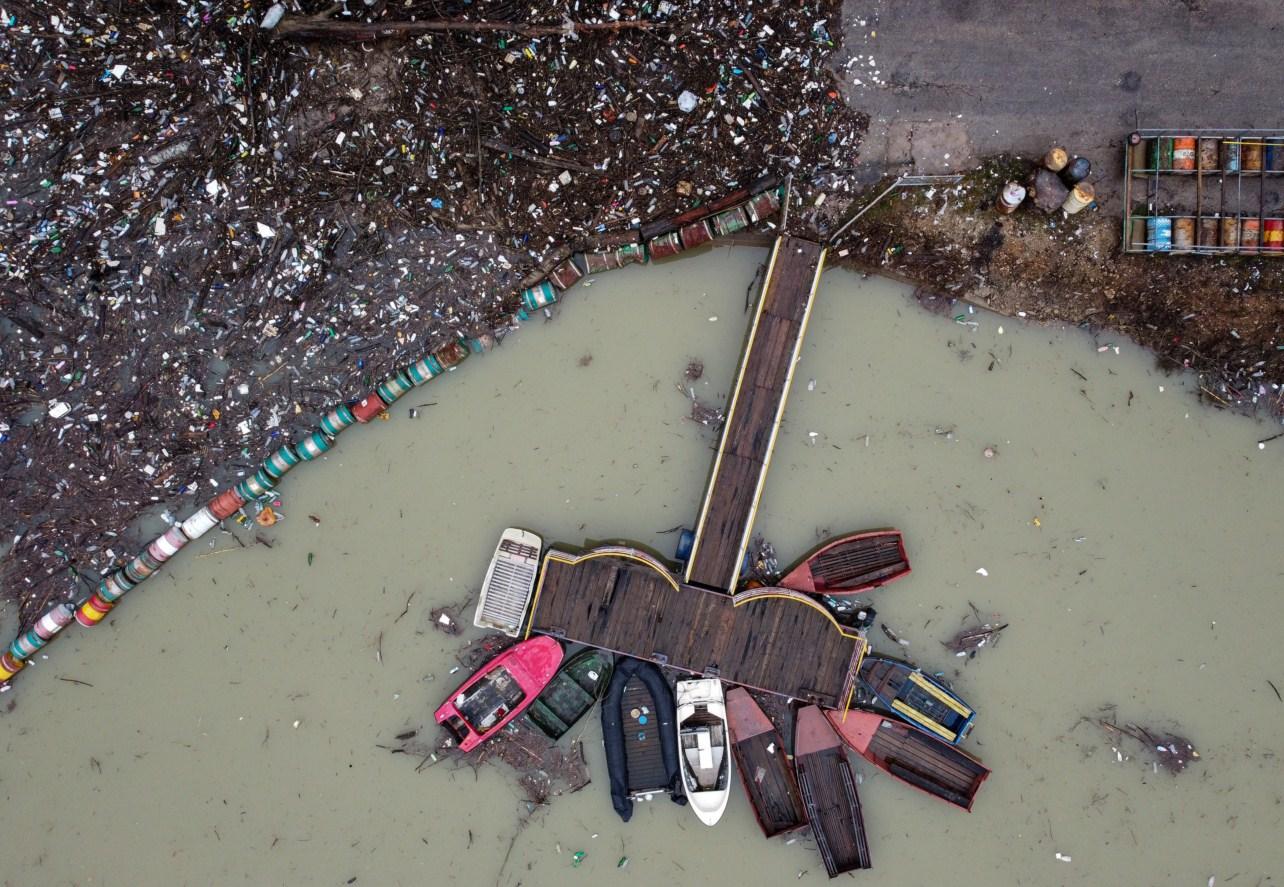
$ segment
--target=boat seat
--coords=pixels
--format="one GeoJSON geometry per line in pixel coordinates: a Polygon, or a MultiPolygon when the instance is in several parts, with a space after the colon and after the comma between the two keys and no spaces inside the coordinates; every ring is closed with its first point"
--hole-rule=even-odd
{"type": "Polygon", "coordinates": [[[710,730],[706,727],[699,727],[696,732],[697,743],[698,765],[701,770],[710,770],[714,768],[712,744],[710,730]]]}

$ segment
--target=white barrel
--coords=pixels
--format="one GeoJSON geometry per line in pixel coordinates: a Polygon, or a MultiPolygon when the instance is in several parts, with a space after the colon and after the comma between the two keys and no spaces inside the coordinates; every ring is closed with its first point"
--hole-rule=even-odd
{"type": "Polygon", "coordinates": [[[1069,215],[1076,214],[1091,205],[1095,199],[1095,194],[1093,186],[1089,182],[1081,181],[1074,186],[1060,208],[1069,215]]]}
{"type": "Polygon", "coordinates": [[[59,604],[42,616],[35,626],[35,631],[43,638],[47,640],[51,638],[56,634],[72,620],[74,613],[73,608],[66,604],[59,604]]]}
{"type": "Polygon", "coordinates": [[[169,559],[175,554],[189,541],[179,526],[172,526],[161,536],[155,539],[148,547],[149,553],[157,560],[163,562],[169,559]]]}
{"type": "Polygon", "coordinates": [[[181,529],[185,536],[190,540],[194,540],[218,525],[218,520],[207,506],[202,508],[182,522],[181,529]]]}

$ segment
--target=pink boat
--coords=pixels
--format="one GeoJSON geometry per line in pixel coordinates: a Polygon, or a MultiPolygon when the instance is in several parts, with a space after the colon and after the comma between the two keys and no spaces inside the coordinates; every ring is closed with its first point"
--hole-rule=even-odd
{"type": "Polygon", "coordinates": [[[559,641],[547,636],[538,636],[508,648],[477,671],[436,710],[435,719],[449,731],[463,752],[470,751],[495,734],[525,710],[553,678],[563,660],[563,650],[559,641]]]}
{"type": "Polygon", "coordinates": [[[777,583],[781,586],[803,592],[834,596],[856,595],[889,583],[908,575],[911,571],[900,530],[889,529],[847,535],[827,542],[806,558],[777,583]]]}

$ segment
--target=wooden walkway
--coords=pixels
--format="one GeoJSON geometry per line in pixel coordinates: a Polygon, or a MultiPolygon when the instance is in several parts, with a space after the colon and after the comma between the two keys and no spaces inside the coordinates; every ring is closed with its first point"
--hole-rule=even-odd
{"type": "Polygon", "coordinates": [[[831,707],[846,707],[854,690],[854,678],[867,647],[861,636],[840,626],[819,602],[804,595],[779,588],[756,589],[734,597],[683,583],[658,560],[636,549],[612,546],[594,549],[578,555],[552,548],[547,554],[536,589],[527,633],[542,633],[670,666],[695,674],[717,676],[725,681],[831,707]]]}
{"type": "Polygon", "coordinates": [[[725,426],[695,532],[695,538],[684,576],[687,583],[732,593],[737,582],[795,367],[826,253],[822,244],[782,235],[775,243],[731,398],[725,426]]]}

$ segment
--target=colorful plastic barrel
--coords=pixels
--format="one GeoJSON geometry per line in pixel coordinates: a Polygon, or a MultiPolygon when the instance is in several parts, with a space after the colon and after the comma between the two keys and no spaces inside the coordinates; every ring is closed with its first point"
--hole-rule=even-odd
{"type": "Polygon", "coordinates": [[[149,545],[148,550],[153,558],[163,563],[174,555],[189,541],[179,526],[172,526],[161,536],[156,539],[149,545]]]}
{"type": "Polygon", "coordinates": [[[120,570],[100,580],[100,584],[97,593],[100,597],[109,602],[114,602],[135,586],[120,570]]]}
{"type": "Polygon", "coordinates": [[[84,627],[92,627],[98,624],[116,604],[106,601],[95,593],[78,608],[75,614],[76,621],[84,627]]]}
{"type": "Polygon", "coordinates": [[[1241,160],[1242,170],[1246,172],[1251,171],[1257,172],[1263,170],[1263,156],[1264,142],[1260,139],[1244,139],[1241,145],[1241,160]]]}
{"type": "Polygon", "coordinates": [[[524,307],[533,312],[553,304],[557,301],[556,291],[551,283],[545,279],[533,287],[524,290],[521,294],[521,301],[524,307]]]}
{"type": "Polygon", "coordinates": [[[189,541],[197,539],[217,525],[218,521],[208,507],[203,507],[181,523],[181,529],[189,541]]]}
{"type": "MultiPolygon", "coordinates": [[[[372,420],[385,411],[386,406],[376,394],[371,394],[358,401],[352,408],[353,415],[357,422],[364,424],[372,420]]],[[[302,457],[302,449],[296,448],[302,457]]],[[[314,457],[303,457],[309,459],[314,457]]]]}
{"type": "Polygon", "coordinates": [[[1222,171],[1227,173],[1238,172],[1240,168],[1241,156],[1240,143],[1239,139],[1224,139],[1221,143],[1221,157],[1222,171]]]}
{"type": "Polygon", "coordinates": [[[479,354],[491,351],[498,344],[495,336],[489,333],[484,333],[477,337],[462,340],[462,344],[473,354],[479,354]]]}
{"type": "Polygon", "coordinates": [[[257,499],[272,492],[274,485],[274,481],[265,470],[261,469],[254,474],[244,479],[235,486],[239,495],[246,501],[257,499]]]}
{"type": "Polygon", "coordinates": [[[213,516],[220,521],[232,516],[244,505],[246,500],[233,488],[222,492],[209,502],[208,507],[213,516]]]}
{"type": "MultiPolygon", "coordinates": [[[[299,463],[300,459],[290,444],[286,443],[264,461],[264,467],[270,475],[274,475],[278,479],[293,467],[299,463]]],[[[348,416],[353,415],[348,409],[348,416]]],[[[323,419],[323,428],[326,423],[323,419]]]]}
{"type": "Polygon", "coordinates": [[[685,249],[691,249],[711,241],[713,237],[707,220],[701,220],[684,227],[679,232],[680,238],[685,249]]]}
{"type": "Polygon", "coordinates": [[[32,629],[20,635],[11,645],[10,652],[15,659],[23,660],[28,658],[41,648],[72,620],[74,612],[72,607],[66,604],[59,604],[40,618],[32,629]]]}
{"type": "Polygon", "coordinates": [[[1195,234],[1196,222],[1194,218],[1185,217],[1173,219],[1173,251],[1190,251],[1195,246],[1195,234]]]}
{"type": "Polygon", "coordinates": [[[1150,251],[1170,251],[1172,246],[1172,219],[1168,217],[1152,217],[1147,220],[1147,246],[1150,251]]]}
{"type": "Polygon", "coordinates": [[[1148,161],[1150,170],[1159,170],[1164,171],[1172,169],[1173,155],[1173,138],[1158,138],[1151,141],[1148,161]]]}
{"type": "Polygon", "coordinates": [[[1239,243],[1239,231],[1238,218],[1233,216],[1222,217],[1221,224],[1221,234],[1220,241],[1224,251],[1232,251],[1238,249],[1239,243]]]}
{"type": "Polygon", "coordinates": [[[140,553],[124,567],[125,574],[137,583],[144,581],[159,569],[160,564],[150,557],[150,555],[145,551],[140,553]]]}
{"type": "Polygon", "coordinates": [[[549,279],[558,289],[565,290],[583,277],[584,272],[572,256],[554,268],[549,274],[549,279]]]}
{"type": "Polygon", "coordinates": [[[780,209],[780,198],[777,189],[771,189],[762,192],[750,199],[745,208],[751,221],[756,224],[775,214],[780,209]]]}
{"type": "Polygon", "coordinates": [[[376,393],[385,404],[390,406],[403,396],[414,388],[415,384],[405,370],[401,370],[386,380],[377,387],[376,393]]]}
{"type": "MultiPolygon", "coordinates": [[[[321,430],[331,437],[336,437],[345,429],[353,424],[356,420],[348,406],[344,404],[340,404],[331,410],[322,420],[320,424],[321,430]]],[[[278,473],[278,478],[288,467],[278,473]]]]}
{"type": "Polygon", "coordinates": [[[25,661],[15,658],[7,651],[0,655],[0,682],[7,681],[19,672],[26,665],[25,661]]]}
{"type": "Polygon", "coordinates": [[[314,460],[331,449],[332,441],[322,433],[318,431],[303,439],[296,447],[301,458],[306,461],[314,460]]]}
{"type": "Polygon", "coordinates": [[[1192,171],[1196,169],[1196,139],[1192,137],[1178,137],[1173,140],[1173,170],[1192,171]]]}
{"type": "Polygon", "coordinates": [[[1275,252],[1284,251],[1284,218],[1265,219],[1262,242],[1264,251],[1275,252]]]}
{"type": "Polygon", "coordinates": [[[684,248],[679,234],[675,231],[653,238],[647,245],[648,252],[651,260],[660,260],[674,256],[681,252],[684,248]]]}
{"type": "Polygon", "coordinates": [[[995,209],[1002,214],[1010,214],[1016,210],[1025,199],[1027,195],[1027,189],[1016,181],[1009,181],[1004,186],[996,200],[995,209]]]}
{"type": "Polygon", "coordinates": [[[1241,224],[1240,237],[1240,252],[1248,254],[1256,254],[1259,250],[1261,235],[1261,223],[1259,219],[1253,218],[1244,218],[1241,224]]]}

